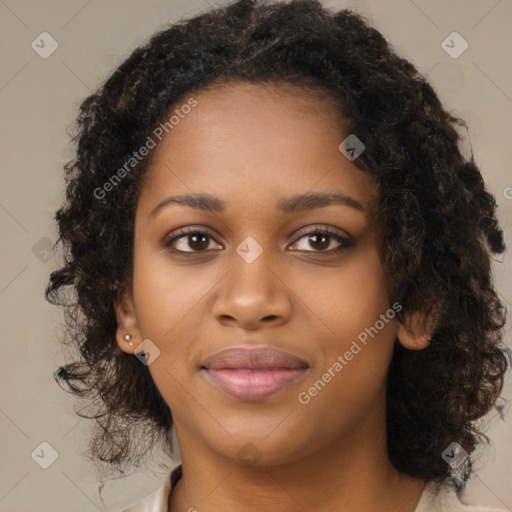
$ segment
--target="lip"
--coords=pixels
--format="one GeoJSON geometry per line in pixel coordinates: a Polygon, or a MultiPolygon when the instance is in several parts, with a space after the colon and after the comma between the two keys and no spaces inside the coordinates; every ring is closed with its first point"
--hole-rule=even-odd
{"type": "Polygon", "coordinates": [[[235,398],[246,401],[262,400],[295,383],[303,377],[310,367],[304,360],[289,353],[273,347],[263,347],[251,348],[239,346],[223,350],[206,359],[200,367],[210,383],[222,391],[235,398]]]}

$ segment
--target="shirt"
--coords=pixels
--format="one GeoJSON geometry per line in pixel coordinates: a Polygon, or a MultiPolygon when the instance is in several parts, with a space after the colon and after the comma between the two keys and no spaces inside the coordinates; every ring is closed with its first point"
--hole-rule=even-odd
{"type": "MultiPolygon", "coordinates": [[[[488,508],[479,506],[463,504],[457,496],[454,488],[448,485],[440,485],[431,482],[427,483],[417,506],[414,512],[508,512],[502,509],[488,508]]],[[[182,468],[181,464],[174,469],[157,490],[120,512],[168,512],[168,500],[170,493],[175,485],[182,475],[182,468]]]]}

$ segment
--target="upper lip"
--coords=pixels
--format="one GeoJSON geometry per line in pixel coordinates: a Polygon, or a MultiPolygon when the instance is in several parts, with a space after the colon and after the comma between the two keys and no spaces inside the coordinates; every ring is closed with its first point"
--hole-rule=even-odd
{"type": "Polygon", "coordinates": [[[260,347],[252,348],[240,346],[222,350],[209,357],[202,363],[201,367],[214,370],[227,369],[276,369],[280,368],[295,369],[303,369],[308,368],[307,362],[285,351],[272,347],[260,347]]]}

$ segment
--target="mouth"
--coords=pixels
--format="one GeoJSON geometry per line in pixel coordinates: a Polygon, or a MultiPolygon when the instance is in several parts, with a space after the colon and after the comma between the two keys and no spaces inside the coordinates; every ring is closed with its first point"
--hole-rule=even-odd
{"type": "Polygon", "coordinates": [[[287,387],[291,386],[303,378],[310,367],[305,361],[279,349],[268,347],[258,348],[234,347],[220,352],[204,361],[200,368],[210,383],[218,389],[231,396],[240,400],[249,401],[261,400],[270,396],[287,387]]]}

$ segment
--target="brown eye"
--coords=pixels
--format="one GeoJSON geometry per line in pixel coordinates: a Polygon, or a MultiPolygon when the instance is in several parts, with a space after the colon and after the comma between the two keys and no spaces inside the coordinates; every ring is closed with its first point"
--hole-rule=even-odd
{"type": "Polygon", "coordinates": [[[189,234],[184,237],[186,241],[188,237],[188,247],[189,247],[195,250],[202,250],[207,249],[209,244],[208,235],[203,233],[197,233],[195,234],[189,234]]]}
{"type": "Polygon", "coordinates": [[[301,240],[306,240],[302,247],[299,246],[299,250],[310,252],[316,252],[322,254],[331,255],[339,252],[353,245],[353,243],[350,239],[327,227],[323,229],[318,228],[308,233],[303,234],[293,245],[298,245],[301,240]],[[338,247],[331,248],[333,241],[338,247]],[[330,246],[331,249],[327,250],[330,246]]]}
{"type": "Polygon", "coordinates": [[[175,236],[176,232],[170,234],[163,243],[164,247],[171,247],[178,252],[190,253],[199,252],[205,252],[214,238],[207,232],[195,229],[190,229],[184,228],[177,231],[182,234],[175,236]]]}
{"type": "Polygon", "coordinates": [[[308,234],[309,239],[308,241],[311,245],[313,247],[316,249],[323,250],[328,248],[332,237],[329,235],[317,233],[309,235],[308,234]]]}
{"type": "MultiPolygon", "coordinates": [[[[327,256],[339,253],[344,249],[353,246],[353,241],[349,238],[341,235],[329,227],[319,228],[309,232],[305,232],[293,245],[300,245],[299,242],[305,240],[302,247],[299,246],[298,250],[327,256]],[[333,248],[333,242],[339,246],[333,248]]],[[[173,252],[179,253],[190,254],[205,252],[209,249],[212,241],[216,242],[215,238],[207,231],[194,228],[182,228],[170,234],[169,234],[163,242],[164,248],[172,248],[173,252]]]]}

